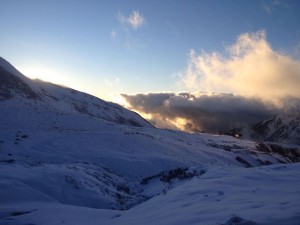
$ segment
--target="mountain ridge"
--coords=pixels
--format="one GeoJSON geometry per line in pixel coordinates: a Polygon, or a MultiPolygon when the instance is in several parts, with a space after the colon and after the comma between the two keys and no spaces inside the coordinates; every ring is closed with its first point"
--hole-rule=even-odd
{"type": "Polygon", "coordinates": [[[231,135],[235,132],[241,134],[245,138],[246,138],[258,141],[269,142],[274,142],[287,144],[291,144],[300,145],[300,113],[296,112],[292,113],[284,113],[276,115],[270,118],[257,123],[252,126],[244,128],[231,131],[231,135]]]}
{"type": "MultiPolygon", "coordinates": [[[[43,105],[40,110],[45,111],[45,108],[50,108],[55,111],[62,111],[62,112],[74,114],[74,113],[97,117],[111,122],[131,125],[136,126],[152,126],[151,124],[136,113],[128,110],[114,103],[108,102],[88,94],[69,88],[46,82],[39,80],[32,80],[24,76],[9,63],[2,58],[0,60],[0,101],[19,99],[17,100],[23,104],[26,100],[32,100],[40,102],[34,105],[43,105]]],[[[28,101],[26,104],[32,103],[32,101],[28,101]]]]}

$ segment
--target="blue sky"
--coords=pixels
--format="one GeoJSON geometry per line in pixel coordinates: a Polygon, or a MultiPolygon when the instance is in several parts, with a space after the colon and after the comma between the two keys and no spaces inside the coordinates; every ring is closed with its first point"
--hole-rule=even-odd
{"type": "Polygon", "coordinates": [[[222,0],[212,1],[196,0],[176,1],[172,0],[132,1],[68,0],[0,0],[0,55],[18,68],[27,76],[36,77],[82,90],[98,96],[107,100],[118,101],[115,97],[118,93],[130,94],[156,92],[181,92],[189,89],[179,82],[191,61],[190,53],[192,49],[198,54],[216,52],[226,57],[228,46],[232,46],[242,34],[264,31],[266,40],[275,52],[299,59],[300,43],[300,1],[296,0],[285,1],[275,0],[222,0]]]}

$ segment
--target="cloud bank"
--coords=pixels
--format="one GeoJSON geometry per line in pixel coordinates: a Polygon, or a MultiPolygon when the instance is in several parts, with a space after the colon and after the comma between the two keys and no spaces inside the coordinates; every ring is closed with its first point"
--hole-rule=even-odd
{"type": "Polygon", "coordinates": [[[266,40],[266,34],[263,30],[255,33],[248,33],[240,35],[237,39],[236,43],[226,48],[226,52],[223,54],[217,52],[207,53],[203,51],[197,54],[194,50],[191,50],[186,70],[181,74],[178,83],[187,91],[184,93],[160,93],[129,95],[122,95],[129,104],[131,108],[148,117],[153,124],[159,127],[175,128],[187,131],[201,131],[219,133],[238,127],[250,125],[270,117],[279,113],[294,112],[300,112],[300,62],[290,56],[274,50],[266,40]]]}
{"type": "Polygon", "coordinates": [[[151,93],[153,94],[122,95],[134,110],[150,115],[150,122],[159,127],[175,128],[187,131],[198,132],[222,133],[231,129],[248,125],[267,118],[279,112],[279,110],[271,103],[266,103],[257,98],[248,98],[231,94],[218,94],[196,93],[181,93],[177,94],[173,93],[151,93]]]}

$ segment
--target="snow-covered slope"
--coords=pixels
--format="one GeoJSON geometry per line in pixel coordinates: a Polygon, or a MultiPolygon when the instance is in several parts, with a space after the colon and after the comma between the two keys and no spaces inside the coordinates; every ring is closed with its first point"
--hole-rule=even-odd
{"type": "Polygon", "coordinates": [[[129,210],[122,211],[114,210],[86,208],[52,202],[23,202],[15,204],[0,206],[0,218],[1,224],[6,225],[36,224],[43,225],[63,224],[70,225],[96,225],[100,224],[111,225],[126,225],[137,224],[150,225],[154,224],[159,225],[252,225],[298,225],[300,220],[299,206],[300,198],[299,188],[300,170],[300,164],[295,164],[291,165],[274,165],[266,167],[252,168],[248,169],[240,168],[216,167],[209,169],[207,173],[198,178],[194,178],[188,182],[178,186],[166,193],[155,197],[129,210]]]}
{"type": "Polygon", "coordinates": [[[300,145],[300,114],[295,112],[295,113],[284,114],[280,114],[269,119],[260,122],[249,128],[244,128],[242,131],[243,136],[252,139],[260,141],[275,142],[280,143],[293,144],[300,145]]]}
{"type": "Polygon", "coordinates": [[[263,121],[257,124],[253,127],[254,134],[253,138],[263,138],[264,140],[276,142],[291,143],[299,144],[300,146],[300,116],[299,112],[294,114],[284,114],[278,115],[268,120],[263,121]]]}
{"type": "Polygon", "coordinates": [[[43,224],[206,224],[267,224],[277,224],[296,225],[299,218],[300,201],[299,164],[291,164],[299,159],[299,146],[286,147],[283,151],[267,151],[268,147],[252,141],[227,136],[203,134],[190,134],[178,131],[163,130],[154,128],[139,116],[117,105],[100,100],[87,94],[40,81],[33,81],[16,72],[8,63],[2,60],[0,69],[0,221],[0,225],[43,224]]]}
{"type": "MultiPolygon", "coordinates": [[[[38,80],[32,80],[24,76],[6,61],[2,58],[0,58],[0,96],[1,110],[6,112],[8,116],[12,112],[18,111],[18,115],[23,114],[21,117],[13,118],[13,122],[20,118],[26,120],[35,121],[35,125],[44,126],[48,126],[48,128],[52,128],[56,122],[53,117],[59,120],[59,115],[64,116],[73,116],[78,117],[77,119],[84,117],[91,117],[108,121],[119,124],[125,124],[135,126],[141,126],[152,127],[149,123],[134,112],[127,110],[116,104],[107,102],[93,96],[71,89],[38,80]],[[39,121],[40,114],[42,114],[42,121],[39,121]],[[45,114],[49,114],[49,118],[45,118],[45,114]],[[49,124],[42,124],[46,122],[49,124]]],[[[76,123],[75,119],[72,123],[76,123]]],[[[8,123],[11,126],[10,120],[8,123]]]]}

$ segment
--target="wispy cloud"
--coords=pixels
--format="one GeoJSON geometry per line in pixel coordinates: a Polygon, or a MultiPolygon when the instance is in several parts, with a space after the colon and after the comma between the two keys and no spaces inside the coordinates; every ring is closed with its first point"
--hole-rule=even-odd
{"type": "Polygon", "coordinates": [[[288,9],[290,7],[287,2],[288,1],[278,0],[267,0],[269,1],[264,1],[262,2],[262,6],[264,9],[268,14],[272,14],[273,10],[274,12],[275,7],[283,7],[288,9]]]}
{"type": "Polygon", "coordinates": [[[270,14],[272,13],[272,9],[270,4],[262,3],[262,6],[267,13],[270,14]]]}
{"type": "Polygon", "coordinates": [[[143,15],[138,11],[134,11],[127,17],[123,15],[123,14],[119,12],[118,15],[118,19],[121,23],[126,25],[130,27],[135,30],[141,27],[144,23],[145,19],[143,15]]]}
{"type": "Polygon", "coordinates": [[[120,85],[120,80],[119,78],[116,78],[112,79],[104,79],[105,85],[110,88],[114,88],[120,85]]]}
{"type": "Polygon", "coordinates": [[[117,33],[116,30],[113,29],[111,32],[111,38],[114,39],[117,37],[117,33]]]}
{"type": "Polygon", "coordinates": [[[145,46],[144,41],[139,38],[136,37],[136,30],[140,29],[145,23],[145,19],[143,15],[138,11],[133,11],[128,17],[126,16],[120,12],[118,12],[117,16],[117,20],[121,25],[118,30],[114,30],[111,34],[112,39],[115,39],[118,34],[118,38],[122,40],[121,41],[126,49],[132,51],[145,46]]]}
{"type": "Polygon", "coordinates": [[[137,11],[133,11],[133,13],[131,14],[127,20],[130,25],[131,25],[133,29],[137,29],[137,28],[141,27],[144,22],[144,17],[137,11]]]}
{"type": "Polygon", "coordinates": [[[236,43],[227,48],[227,56],[217,52],[207,53],[203,51],[198,54],[193,50],[191,50],[187,68],[181,76],[180,82],[189,91],[224,92],[233,93],[246,96],[255,96],[278,103],[283,98],[288,96],[300,98],[300,93],[299,89],[300,85],[300,61],[282,53],[274,51],[266,39],[266,34],[263,30],[255,33],[247,33],[240,35],[237,39],[236,43]]]}

